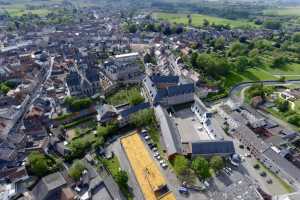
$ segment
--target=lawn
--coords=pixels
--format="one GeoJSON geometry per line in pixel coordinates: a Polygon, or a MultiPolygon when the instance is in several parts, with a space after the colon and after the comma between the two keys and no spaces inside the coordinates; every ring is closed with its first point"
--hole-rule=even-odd
{"type": "Polygon", "coordinates": [[[241,73],[234,72],[230,72],[230,76],[229,74],[225,79],[225,81],[224,85],[226,89],[228,89],[235,85],[235,84],[243,82],[251,81],[270,80],[274,80],[278,79],[268,72],[260,68],[251,68],[241,73]]]}
{"type": "MultiPolygon", "coordinates": [[[[205,19],[209,21],[210,23],[214,23],[217,25],[226,25],[228,24],[233,27],[243,27],[247,26],[256,27],[258,26],[251,22],[244,20],[233,20],[222,18],[207,15],[197,14],[191,14],[192,20],[192,25],[195,26],[199,27],[203,25],[203,20],[205,19]]],[[[173,23],[188,25],[188,21],[187,14],[168,13],[164,12],[156,12],[152,14],[156,19],[165,20],[173,23]]]]}
{"type": "Polygon", "coordinates": [[[264,15],[281,16],[300,16],[300,7],[298,6],[294,7],[287,7],[272,9],[268,9],[264,11],[264,15]]]}
{"type": "Polygon", "coordinates": [[[141,92],[139,87],[131,87],[127,88],[119,90],[115,93],[107,97],[106,100],[109,104],[115,105],[119,105],[129,103],[131,95],[132,96],[140,96],[141,98],[141,92]]]}
{"type": "Polygon", "coordinates": [[[115,155],[110,159],[101,159],[102,162],[105,167],[110,171],[113,176],[113,177],[117,176],[118,173],[120,169],[120,164],[118,159],[115,155]]]}
{"type": "Polygon", "coordinates": [[[286,76],[287,79],[297,78],[300,79],[300,64],[296,63],[290,63],[283,67],[271,68],[273,67],[265,67],[264,70],[267,71],[273,75],[277,75],[286,76]],[[298,74],[299,76],[297,76],[298,74]]]}

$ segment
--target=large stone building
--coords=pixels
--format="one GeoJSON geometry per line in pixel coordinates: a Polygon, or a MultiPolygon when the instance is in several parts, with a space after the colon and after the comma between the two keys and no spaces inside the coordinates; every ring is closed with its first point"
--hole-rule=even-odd
{"type": "Polygon", "coordinates": [[[180,81],[178,76],[169,76],[154,75],[150,76],[147,76],[143,81],[143,83],[146,89],[148,97],[153,104],[161,104],[165,106],[169,106],[186,103],[194,101],[194,96],[195,88],[193,83],[182,83],[182,81],[180,81]]]}
{"type": "Polygon", "coordinates": [[[139,54],[137,53],[127,53],[129,54],[125,54],[117,55],[109,59],[105,62],[103,66],[103,70],[108,78],[116,82],[128,82],[141,80],[143,70],[139,59],[139,54]]]}

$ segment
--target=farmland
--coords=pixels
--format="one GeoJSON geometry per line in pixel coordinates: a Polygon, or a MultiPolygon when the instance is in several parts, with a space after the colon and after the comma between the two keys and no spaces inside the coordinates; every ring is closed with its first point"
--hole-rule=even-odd
{"type": "MultiPolygon", "coordinates": [[[[191,14],[192,21],[192,25],[197,27],[201,27],[202,26],[205,19],[209,21],[210,24],[223,25],[227,25],[227,24],[233,27],[243,27],[247,26],[254,27],[258,27],[252,22],[250,22],[246,20],[233,20],[222,18],[207,15],[197,14],[191,14]]],[[[157,19],[164,20],[173,23],[188,25],[188,19],[187,14],[168,13],[164,12],[156,12],[152,15],[157,19]]]]}
{"type": "Polygon", "coordinates": [[[268,9],[264,11],[265,16],[266,15],[279,16],[300,16],[300,8],[299,6],[297,7],[288,7],[272,9],[268,9]]]}

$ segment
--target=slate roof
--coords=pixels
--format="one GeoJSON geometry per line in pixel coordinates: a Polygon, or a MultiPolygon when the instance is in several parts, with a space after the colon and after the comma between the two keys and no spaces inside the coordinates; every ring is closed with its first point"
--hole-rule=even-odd
{"type": "Polygon", "coordinates": [[[168,157],[169,156],[170,156],[181,152],[180,139],[179,133],[177,128],[172,122],[165,110],[160,106],[157,106],[154,108],[156,117],[158,119],[160,126],[163,139],[166,147],[168,157]]]}
{"type": "Polygon", "coordinates": [[[192,142],[191,145],[191,153],[194,154],[199,155],[204,155],[223,154],[234,154],[235,152],[234,146],[232,141],[202,141],[198,142],[192,142]]]}
{"type": "Polygon", "coordinates": [[[85,71],[86,77],[87,78],[89,82],[95,82],[99,81],[99,74],[97,70],[93,68],[89,68],[85,71]]]}
{"type": "Polygon", "coordinates": [[[59,199],[61,191],[58,191],[59,188],[61,188],[66,185],[67,182],[66,181],[63,177],[61,173],[57,172],[55,173],[54,173],[42,178],[34,188],[32,192],[33,195],[35,200],[42,200],[59,199]]]}
{"type": "Polygon", "coordinates": [[[79,74],[75,71],[71,71],[68,75],[67,73],[66,80],[67,84],[70,86],[79,86],[81,81],[81,78],[79,74]]]}
{"type": "Polygon", "coordinates": [[[171,76],[173,75],[165,76],[158,75],[154,75],[150,77],[151,81],[155,84],[162,83],[178,83],[179,81],[179,77],[177,76],[171,76]]]}
{"type": "Polygon", "coordinates": [[[125,118],[134,113],[144,109],[150,108],[150,103],[148,102],[144,103],[141,103],[130,107],[124,110],[120,111],[120,115],[125,118]]]}
{"type": "Polygon", "coordinates": [[[154,101],[159,101],[166,97],[170,97],[189,93],[193,93],[195,90],[194,85],[193,83],[179,84],[179,77],[177,76],[166,76],[154,75],[150,77],[147,76],[144,80],[144,82],[150,93],[154,101]],[[177,85],[170,86],[166,88],[160,89],[155,86],[160,83],[177,83],[177,85]]]}

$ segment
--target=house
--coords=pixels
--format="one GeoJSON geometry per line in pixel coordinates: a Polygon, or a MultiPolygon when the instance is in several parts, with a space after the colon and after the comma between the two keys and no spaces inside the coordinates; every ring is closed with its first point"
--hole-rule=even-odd
{"type": "Polygon", "coordinates": [[[141,79],[142,74],[143,70],[140,62],[139,61],[139,54],[137,53],[130,53],[126,54],[116,55],[105,62],[103,66],[103,70],[106,76],[111,80],[115,82],[125,82],[136,81],[134,80],[140,81],[141,79]]]}
{"type": "Polygon", "coordinates": [[[194,94],[195,90],[194,85],[193,83],[180,83],[183,81],[180,81],[178,76],[171,76],[173,75],[165,76],[157,75],[153,75],[151,76],[147,76],[143,81],[144,86],[147,93],[148,99],[154,104],[161,104],[165,106],[169,106],[186,103],[194,101],[194,94]]]}
{"type": "Polygon", "coordinates": [[[115,120],[118,114],[117,113],[117,109],[112,105],[104,104],[98,109],[97,110],[98,114],[97,115],[97,119],[100,123],[104,123],[111,122],[114,118],[115,120]]]}
{"type": "Polygon", "coordinates": [[[119,113],[118,119],[119,125],[122,127],[128,124],[131,116],[135,113],[136,113],[142,110],[149,109],[150,107],[150,103],[148,102],[144,102],[136,105],[129,106],[120,110],[118,110],[118,115],[119,113]]]}
{"type": "Polygon", "coordinates": [[[224,141],[212,140],[208,140],[210,141],[206,141],[192,142],[188,143],[188,144],[184,146],[188,148],[183,151],[185,152],[187,156],[191,157],[200,156],[209,157],[217,155],[220,156],[225,157],[229,157],[236,153],[235,152],[234,146],[232,141],[224,141]]]}
{"type": "Polygon", "coordinates": [[[56,173],[51,174],[44,177],[40,180],[34,188],[33,187],[32,194],[33,200],[47,200],[60,199],[60,198],[62,194],[62,190],[67,184],[66,180],[64,178],[60,172],[56,172],[56,173]]]}
{"type": "Polygon", "coordinates": [[[180,135],[177,128],[170,118],[169,117],[166,111],[162,106],[158,105],[159,106],[154,107],[155,115],[161,130],[162,138],[166,148],[166,153],[168,157],[169,161],[173,159],[175,155],[180,154],[182,153],[181,148],[180,135]]]}

